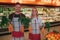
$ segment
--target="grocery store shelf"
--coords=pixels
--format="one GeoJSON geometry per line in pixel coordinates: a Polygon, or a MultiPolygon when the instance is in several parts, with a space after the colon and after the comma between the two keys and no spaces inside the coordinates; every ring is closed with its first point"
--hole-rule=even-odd
{"type": "Polygon", "coordinates": [[[7,31],[3,32],[0,32],[0,36],[2,34],[10,33],[7,31]]]}
{"type": "Polygon", "coordinates": [[[8,28],[0,28],[0,32],[3,32],[8,31],[8,28]]]}
{"type": "Polygon", "coordinates": [[[12,34],[10,33],[6,31],[7,32],[1,32],[0,35],[1,36],[12,34]]]}
{"type": "MultiPolygon", "coordinates": [[[[55,21],[57,22],[48,22],[50,23],[50,27],[53,27],[60,26],[60,21],[55,21]]],[[[46,28],[46,27],[45,26],[45,28],[46,28]]]]}
{"type": "Polygon", "coordinates": [[[7,29],[9,27],[5,27],[1,28],[0,26],[0,29],[7,29]]]}
{"type": "Polygon", "coordinates": [[[8,32],[8,28],[6,27],[2,28],[0,28],[0,36],[6,35],[11,33],[8,32]]]}

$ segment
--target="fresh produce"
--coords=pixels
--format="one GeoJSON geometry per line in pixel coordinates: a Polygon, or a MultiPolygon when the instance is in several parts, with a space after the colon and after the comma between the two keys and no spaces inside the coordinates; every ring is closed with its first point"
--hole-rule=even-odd
{"type": "Polygon", "coordinates": [[[31,22],[30,18],[21,17],[20,16],[19,21],[21,21],[21,22],[24,26],[24,28],[28,28],[29,24],[30,20],[31,22]]]}
{"type": "Polygon", "coordinates": [[[45,24],[46,26],[44,27],[48,28],[48,33],[50,29],[50,22],[47,21],[45,24]]]}
{"type": "Polygon", "coordinates": [[[60,33],[55,31],[48,33],[46,36],[47,39],[45,40],[60,40],[60,33]]]}
{"type": "Polygon", "coordinates": [[[5,16],[2,17],[1,27],[6,26],[8,21],[7,17],[5,16]]]}

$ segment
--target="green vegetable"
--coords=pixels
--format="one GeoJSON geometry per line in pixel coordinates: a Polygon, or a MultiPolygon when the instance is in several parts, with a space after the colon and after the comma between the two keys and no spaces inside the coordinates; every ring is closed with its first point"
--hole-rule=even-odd
{"type": "Polygon", "coordinates": [[[46,24],[46,29],[47,27],[49,32],[50,28],[50,22],[46,22],[45,26],[46,24]]]}
{"type": "Polygon", "coordinates": [[[8,20],[6,16],[3,16],[2,19],[1,26],[4,26],[6,24],[7,25],[8,20]]]}
{"type": "Polygon", "coordinates": [[[20,16],[19,21],[21,21],[21,22],[24,26],[24,28],[28,28],[29,24],[29,22],[32,20],[29,18],[21,17],[20,16]]]}

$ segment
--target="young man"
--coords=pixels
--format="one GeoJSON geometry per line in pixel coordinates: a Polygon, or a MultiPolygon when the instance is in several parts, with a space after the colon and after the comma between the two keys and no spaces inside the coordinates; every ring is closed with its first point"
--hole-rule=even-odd
{"type": "Polygon", "coordinates": [[[18,21],[19,17],[25,17],[25,15],[21,13],[20,14],[21,5],[18,3],[16,3],[14,7],[15,8],[15,12],[9,15],[9,19],[11,22],[13,26],[12,29],[13,27],[12,36],[12,40],[24,40],[24,32],[21,31],[22,26],[23,27],[20,21],[18,21]]]}

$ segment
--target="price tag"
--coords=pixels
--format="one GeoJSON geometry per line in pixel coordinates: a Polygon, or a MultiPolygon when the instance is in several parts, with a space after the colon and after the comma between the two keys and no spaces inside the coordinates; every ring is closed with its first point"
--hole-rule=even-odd
{"type": "Polygon", "coordinates": [[[52,0],[41,0],[42,2],[51,3],[52,0]]]}
{"type": "Polygon", "coordinates": [[[14,3],[19,2],[19,0],[13,0],[10,2],[14,3]]]}
{"type": "Polygon", "coordinates": [[[36,0],[21,0],[24,1],[33,1],[34,2],[36,0]]]}

